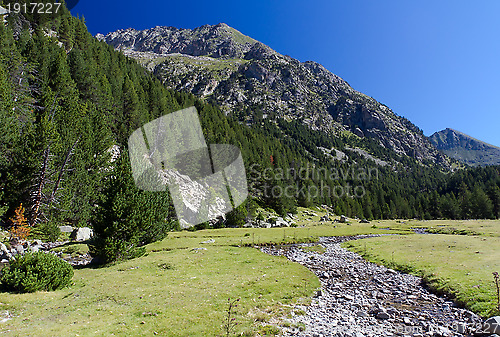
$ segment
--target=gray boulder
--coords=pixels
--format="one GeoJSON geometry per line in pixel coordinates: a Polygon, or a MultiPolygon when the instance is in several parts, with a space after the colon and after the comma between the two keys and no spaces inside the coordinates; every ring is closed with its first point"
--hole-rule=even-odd
{"type": "Polygon", "coordinates": [[[344,215],[343,214],[340,218],[339,222],[342,223],[346,223],[348,222],[348,218],[344,215]]]}
{"type": "Polygon", "coordinates": [[[370,223],[367,219],[363,219],[358,222],[364,224],[369,224],[370,223]]]}
{"type": "Polygon", "coordinates": [[[60,231],[63,233],[72,233],[74,229],[73,228],[72,226],[59,226],[60,231]]]}
{"type": "Polygon", "coordinates": [[[70,236],[71,239],[78,242],[85,241],[89,240],[93,235],[93,230],[87,227],[82,227],[80,228],[75,228],[72,232],[70,236]]]}
{"type": "Polygon", "coordinates": [[[381,311],[376,314],[376,318],[382,320],[386,320],[390,318],[390,316],[387,312],[383,311],[381,311]]]}
{"type": "Polygon", "coordinates": [[[278,227],[288,227],[289,225],[290,224],[281,217],[278,217],[275,222],[275,226],[278,227]]]}
{"type": "Polygon", "coordinates": [[[331,221],[328,215],[325,215],[321,217],[320,220],[320,221],[324,222],[331,221]]]}
{"type": "Polygon", "coordinates": [[[9,260],[12,258],[12,254],[11,253],[4,244],[0,242],[0,259],[3,260],[9,260]]]}
{"type": "Polygon", "coordinates": [[[24,247],[22,246],[24,245],[19,244],[15,244],[14,246],[13,244],[11,251],[14,250],[15,250],[15,254],[13,251],[13,255],[23,255],[25,251],[24,247]]]}

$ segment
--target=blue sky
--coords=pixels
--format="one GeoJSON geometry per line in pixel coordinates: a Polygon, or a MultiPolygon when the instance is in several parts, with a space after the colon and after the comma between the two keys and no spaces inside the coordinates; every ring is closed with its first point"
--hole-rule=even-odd
{"type": "Polygon", "coordinates": [[[210,1],[150,1],[81,0],[73,10],[73,14],[83,14],[92,35],[127,28],[145,29],[160,25],[190,28],[223,22],[268,45],[280,53],[289,55],[301,61],[312,60],[318,62],[347,81],[352,87],[374,98],[392,108],[394,112],[411,120],[428,135],[447,127],[453,128],[495,145],[500,146],[500,16],[500,0],[463,1],[459,0],[418,1],[400,0],[326,0],[298,1],[294,0],[210,1]]]}

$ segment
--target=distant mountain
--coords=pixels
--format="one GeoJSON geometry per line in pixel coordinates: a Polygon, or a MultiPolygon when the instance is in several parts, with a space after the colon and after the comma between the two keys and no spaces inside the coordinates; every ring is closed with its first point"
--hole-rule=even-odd
{"type": "Polygon", "coordinates": [[[500,148],[476,139],[461,132],[448,128],[446,129],[435,133],[428,138],[435,145],[437,149],[441,151],[450,157],[456,159],[473,166],[500,165],[500,148]]]}
{"type": "Polygon", "coordinates": [[[421,161],[426,160],[446,166],[447,158],[437,151],[420,129],[406,119],[395,114],[391,109],[372,98],[353,89],[348,83],[319,64],[311,61],[301,62],[289,56],[281,55],[267,46],[222,23],[217,25],[207,25],[193,29],[182,29],[171,27],[158,27],[141,31],[133,29],[121,30],[104,35],[98,33],[97,37],[136,60],[160,77],[167,86],[177,90],[189,92],[221,106],[226,113],[239,112],[239,119],[249,124],[260,122],[264,119],[298,120],[313,130],[320,130],[334,136],[348,134],[375,139],[384,147],[421,161]]]}

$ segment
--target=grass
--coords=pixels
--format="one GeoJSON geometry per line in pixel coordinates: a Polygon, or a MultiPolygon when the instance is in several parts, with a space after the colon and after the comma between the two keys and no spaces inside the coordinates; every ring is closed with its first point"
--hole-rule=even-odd
{"type": "Polygon", "coordinates": [[[320,245],[313,245],[311,246],[307,246],[301,247],[302,250],[306,252],[315,252],[321,254],[323,254],[326,250],[327,249],[320,245]]]}
{"type": "Polygon", "coordinates": [[[201,245],[202,236],[190,236],[182,238],[170,238],[149,247],[146,256],[107,268],[75,270],[74,285],[68,289],[48,293],[42,292],[31,294],[12,294],[2,293],[0,299],[2,311],[8,310],[15,317],[0,326],[0,332],[13,336],[111,336],[116,335],[139,336],[150,336],[156,334],[163,336],[214,336],[223,334],[224,314],[227,310],[228,297],[241,299],[235,313],[238,333],[248,330],[253,331],[259,328],[247,313],[256,308],[279,308],[280,304],[307,303],[309,297],[319,285],[318,280],[307,269],[284,258],[268,256],[253,248],[242,248],[220,245],[201,245]],[[208,250],[191,250],[202,246],[208,250]]]}
{"type": "Polygon", "coordinates": [[[53,252],[61,252],[64,254],[71,255],[69,256],[75,257],[89,253],[89,248],[87,244],[83,243],[68,243],[61,246],[56,247],[50,250],[53,252]]]}
{"type": "MultiPolygon", "coordinates": [[[[439,292],[451,294],[455,297],[457,301],[485,317],[500,313],[495,308],[495,289],[492,272],[500,270],[500,238],[496,236],[430,235],[408,235],[406,236],[380,237],[348,242],[344,246],[363,255],[367,260],[420,276],[433,288],[439,292]]],[[[458,227],[458,223],[453,226],[458,227]]],[[[472,227],[480,226],[477,224],[472,227]]]]}
{"type": "MultiPolygon", "coordinates": [[[[412,234],[403,236],[391,236],[351,242],[351,248],[359,251],[374,261],[396,266],[423,275],[440,290],[451,290],[478,312],[485,312],[493,306],[492,271],[499,270],[499,222],[477,221],[459,222],[373,221],[369,224],[360,224],[353,219],[350,224],[322,223],[318,220],[327,212],[314,208],[314,216],[308,215],[300,208],[295,227],[266,229],[254,228],[204,230],[195,232],[186,231],[170,233],[165,240],[148,245],[146,256],[107,267],[95,269],[87,268],[75,270],[74,285],[64,290],[26,294],[0,293],[0,313],[7,311],[13,315],[12,319],[0,324],[0,333],[10,336],[111,336],[115,335],[140,336],[223,336],[223,325],[228,311],[228,299],[240,299],[234,313],[237,324],[235,336],[276,335],[276,326],[289,324],[281,317],[291,317],[292,311],[297,314],[295,305],[308,303],[320,284],[314,274],[302,266],[281,257],[269,256],[252,247],[257,244],[272,243],[315,242],[321,236],[339,236],[377,233],[382,234],[412,234]],[[476,236],[442,235],[413,235],[413,228],[450,228],[465,229],[481,234],[476,236]],[[215,243],[201,244],[210,239],[214,239],[215,243]]],[[[70,254],[86,253],[86,244],[71,243],[59,248],[70,254]]],[[[303,249],[322,252],[320,246],[314,245],[303,249]]]]}

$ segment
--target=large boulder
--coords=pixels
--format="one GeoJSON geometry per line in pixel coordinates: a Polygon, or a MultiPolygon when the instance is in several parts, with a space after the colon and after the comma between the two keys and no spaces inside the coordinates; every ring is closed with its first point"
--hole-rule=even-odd
{"type": "Polygon", "coordinates": [[[321,217],[320,220],[322,222],[326,222],[331,221],[330,217],[327,215],[325,215],[321,217]]]}
{"type": "Polygon", "coordinates": [[[282,218],[283,217],[278,217],[277,219],[276,217],[275,223],[275,227],[289,227],[289,223],[282,218]]]}
{"type": "Polygon", "coordinates": [[[70,237],[72,240],[80,242],[81,241],[86,241],[90,239],[93,235],[93,230],[87,227],[82,227],[80,228],[75,228],[72,232],[70,236],[70,237]]]}
{"type": "Polygon", "coordinates": [[[12,255],[11,253],[4,244],[0,242],[0,260],[8,260],[12,259],[12,255]]]}

